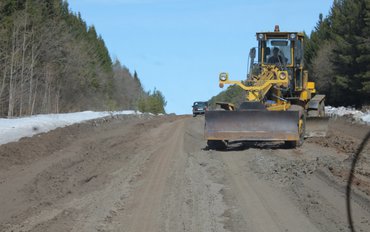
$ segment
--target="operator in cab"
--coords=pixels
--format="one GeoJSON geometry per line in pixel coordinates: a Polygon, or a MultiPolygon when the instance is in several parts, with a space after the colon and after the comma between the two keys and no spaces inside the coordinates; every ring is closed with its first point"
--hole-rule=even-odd
{"type": "Polygon", "coordinates": [[[268,58],[268,63],[271,64],[283,64],[285,58],[280,55],[279,53],[279,49],[278,47],[274,47],[273,49],[272,56],[268,58]]]}

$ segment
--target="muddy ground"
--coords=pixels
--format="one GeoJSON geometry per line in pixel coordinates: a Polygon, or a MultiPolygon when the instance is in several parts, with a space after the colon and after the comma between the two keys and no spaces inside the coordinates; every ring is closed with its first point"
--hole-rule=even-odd
{"type": "MultiPolygon", "coordinates": [[[[91,121],[63,128],[0,146],[0,231],[126,231],[130,232],[229,231],[350,231],[347,219],[345,191],[350,167],[358,146],[369,131],[369,126],[354,124],[341,119],[330,120],[330,132],[327,138],[308,138],[302,147],[295,149],[287,149],[279,143],[235,144],[227,151],[208,150],[203,135],[204,117],[178,116],[122,116],[91,121]]],[[[351,202],[354,222],[356,231],[370,231],[370,147],[368,142],[360,155],[356,168],[351,202]]]]}

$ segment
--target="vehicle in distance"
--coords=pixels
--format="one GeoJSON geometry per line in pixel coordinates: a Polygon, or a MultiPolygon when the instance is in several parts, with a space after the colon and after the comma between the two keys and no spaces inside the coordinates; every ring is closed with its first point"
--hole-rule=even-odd
{"type": "Polygon", "coordinates": [[[201,114],[205,114],[205,111],[209,110],[208,109],[208,102],[198,101],[196,102],[194,102],[192,108],[193,108],[192,113],[193,111],[193,117],[196,117],[196,115],[201,114]]]}

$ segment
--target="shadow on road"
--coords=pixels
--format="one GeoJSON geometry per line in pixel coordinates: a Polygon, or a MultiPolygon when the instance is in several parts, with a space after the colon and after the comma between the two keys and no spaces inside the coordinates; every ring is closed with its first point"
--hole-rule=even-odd
{"type": "MultiPolygon", "coordinates": [[[[245,142],[232,142],[228,143],[228,145],[226,149],[217,149],[217,151],[225,151],[223,152],[232,151],[242,151],[250,149],[268,149],[272,150],[283,149],[292,149],[284,144],[283,142],[249,142],[243,141],[245,142]]],[[[213,150],[215,149],[210,149],[207,145],[206,147],[201,150],[213,150]]]]}

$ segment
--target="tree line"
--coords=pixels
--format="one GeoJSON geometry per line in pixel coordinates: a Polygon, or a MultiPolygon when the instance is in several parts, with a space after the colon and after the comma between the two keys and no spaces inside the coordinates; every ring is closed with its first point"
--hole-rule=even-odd
{"type": "MultiPolygon", "coordinates": [[[[305,53],[305,67],[309,72],[309,80],[316,82],[316,87],[319,93],[326,94],[326,103],[335,106],[354,106],[358,108],[370,105],[370,0],[334,0],[333,4],[328,15],[325,18],[321,13],[316,26],[309,36],[306,33],[305,53]]],[[[241,90],[238,86],[229,86],[226,90],[215,96],[210,99],[211,104],[217,101],[231,102],[238,106],[244,100],[245,92],[241,90]]]]}
{"type": "MultiPolygon", "coordinates": [[[[143,99],[158,98],[163,98],[162,104],[155,110],[164,113],[165,100],[161,92],[156,90],[152,93],[144,91],[137,73],[131,74],[129,70],[117,60],[112,61],[103,39],[96,31],[94,26],[87,26],[85,21],[81,17],[80,13],[74,13],[70,11],[66,0],[1,0],[0,5],[0,117],[9,117],[48,113],[70,112],[85,110],[106,110],[129,109],[139,110],[139,104],[143,99]]],[[[154,110],[148,107],[144,109],[154,110]]]]}
{"type": "Polygon", "coordinates": [[[305,60],[313,81],[315,81],[320,92],[326,94],[328,103],[335,106],[342,105],[359,107],[370,104],[370,0],[335,0],[327,17],[325,17],[321,14],[315,28],[311,33],[306,45],[305,60]]]}

